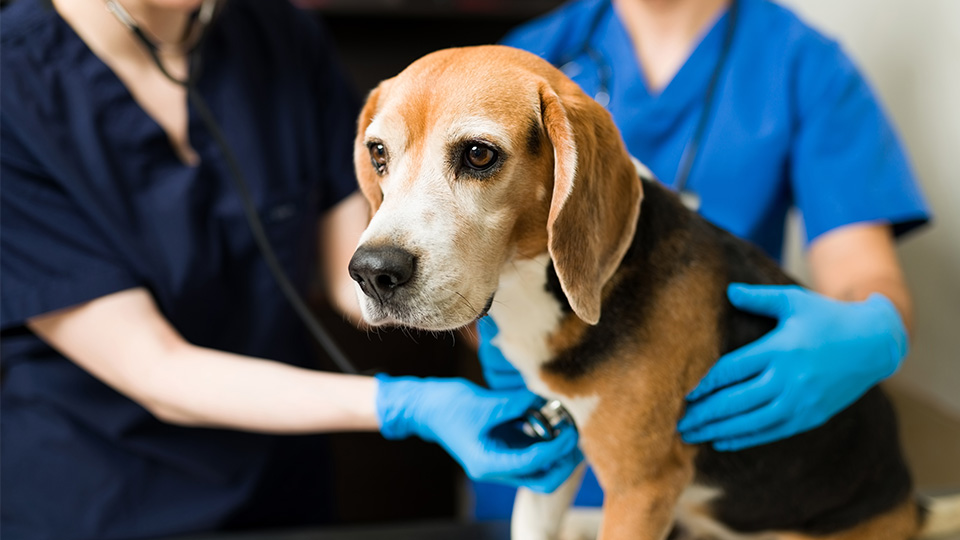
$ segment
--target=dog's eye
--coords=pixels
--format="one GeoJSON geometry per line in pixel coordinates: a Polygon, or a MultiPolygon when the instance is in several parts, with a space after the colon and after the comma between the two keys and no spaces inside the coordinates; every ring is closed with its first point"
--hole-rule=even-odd
{"type": "Polygon", "coordinates": [[[382,143],[376,142],[370,142],[368,145],[368,149],[370,154],[371,162],[378,174],[382,175],[386,172],[387,156],[387,152],[385,147],[382,143]]]}
{"type": "Polygon", "coordinates": [[[479,171],[484,171],[490,168],[497,162],[498,154],[496,150],[485,145],[479,144],[471,144],[466,149],[463,156],[464,164],[470,168],[479,171]]]}

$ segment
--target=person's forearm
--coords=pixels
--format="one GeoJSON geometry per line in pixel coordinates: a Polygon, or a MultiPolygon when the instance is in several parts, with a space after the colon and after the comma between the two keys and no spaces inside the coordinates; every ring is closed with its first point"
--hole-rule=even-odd
{"type": "Polygon", "coordinates": [[[874,293],[880,293],[889,299],[897,309],[908,332],[912,331],[912,301],[896,253],[890,226],[866,223],[847,226],[826,233],[812,244],[808,256],[813,279],[813,288],[824,295],[841,300],[862,301],[874,293]]]}
{"type": "Polygon", "coordinates": [[[377,430],[378,424],[375,408],[376,381],[371,377],[327,373],[299,368],[276,362],[246,357],[184,344],[163,360],[150,363],[153,372],[144,378],[150,382],[143,389],[147,408],[161,420],[182,425],[227,428],[272,433],[307,433],[341,431],[377,430]]]}
{"type": "Polygon", "coordinates": [[[111,294],[86,303],[31,319],[28,323],[29,328],[84,369],[114,389],[136,401],[159,418],[172,423],[276,433],[302,433],[351,430],[372,430],[378,427],[375,406],[377,383],[373,378],[325,373],[191,345],[166,321],[145,289],[137,288],[111,294]]]}
{"type": "Polygon", "coordinates": [[[831,291],[818,291],[837,299],[849,301],[860,301],[864,300],[874,293],[882,294],[892,302],[899,312],[908,332],[912,331],[912,305],[909,293],[903,280],[893,276],[878,275],[866,277],[831,291]]]}

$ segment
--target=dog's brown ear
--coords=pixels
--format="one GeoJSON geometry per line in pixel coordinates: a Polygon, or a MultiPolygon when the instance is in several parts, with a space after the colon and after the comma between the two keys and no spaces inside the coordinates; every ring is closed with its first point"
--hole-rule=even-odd
{"type": "Polygon", "coordinates": [[[562,81],[558,90],[543,84],[540,92],[542,120],[554,150],[554,185],[548,219],[548,248],[563,291],[576,315],[589,324],[596,324],[600,319],[603,287],[618,267],[633,238],[642,195],[642,189],[636,172],[617,129],[608,112],[582,92],[571,81],[562,81]]]}
{"type": "Polygon", "coordinates": [[[361,112],[358,119],[354,148],[354,166],[360,189],[368,201],[371,211],[371,215],[377,211],[382,201],[382,194],[379,184],[379,178],[371,162],[369,151],[365,144],[365,131],[372,121],[377,110],[378,102],[381,91],[382,84],[371,91],[361,112]]]}

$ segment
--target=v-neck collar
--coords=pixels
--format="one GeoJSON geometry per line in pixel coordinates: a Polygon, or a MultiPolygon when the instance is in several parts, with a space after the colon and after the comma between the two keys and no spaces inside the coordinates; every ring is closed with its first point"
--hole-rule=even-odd
{"type": "MultiPolygon", "coordinates": [[[[193,104],[187,101],[187,136],[193,151],[198,155],[197,163],[188,163],[183,160],[159,121],[148,113],[115,71],[101,57],[97,55],[68,22],[48,3],[49,16],[54,18],[61,45],[68,56],[70,69],[76,70],[95,87],[89,106],[105,111],[109,109],[113,121],[99,126],[106,131],[116,131],[117,135],[114,139],[114,146],[120,146],[137,154],[147,155],[164,163],[171,163],[179,170],[198,172],[203,158],[203,146],[208,137],[193,104]]],[[[201,92],[209,79],[202,70],[196,83],[201,92]]],[[[208,60],[210,55],[205,52],[204,62],[215,66],[208,60]]]]}
{"type": "Polygon", "coordinates": [[[658,93],[651,93],[630,37],[611,2],[607,7],[607,14],[592,37],[592,45],[611,66],[616,66],[611,84],[611,109],[626,106],[633,111],[647,110],[656,116],[675,117],[676,113],[702,97],[720,55],[722,42],[729,20],[729,9],[725,10],[702,32],[697,44],[666,86],[658,93]]]}

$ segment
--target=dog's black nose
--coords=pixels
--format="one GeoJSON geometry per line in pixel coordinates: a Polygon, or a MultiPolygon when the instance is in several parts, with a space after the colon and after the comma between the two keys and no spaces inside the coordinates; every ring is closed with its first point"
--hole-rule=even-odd
{"type": "Polygon", "coordinates": [[[349,274],[358,283],[365,294],[382,302],[390,298],[398,288],[410,281],[415,269],[416,257],[408,251],[395,247],[362,247],[356,251],[349,264],[349,274]]]}

